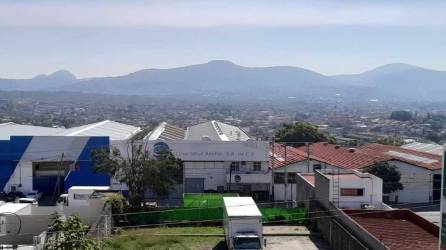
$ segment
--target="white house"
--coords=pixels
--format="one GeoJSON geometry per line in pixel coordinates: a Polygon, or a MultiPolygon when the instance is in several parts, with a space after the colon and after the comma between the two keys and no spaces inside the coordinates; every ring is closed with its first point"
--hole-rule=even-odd
{"type": "Polygon", "coordinates": [[[317,170],[313,173],[297,174],[297,180],[296,191],[298,194],[298,198],[297,202],[308,206],[308,201],[315,199],[322,203],[326,203],[330,202],[337,207],[343,209],[357,209],[364,208],[391,209],[382,202],[382,180],[374,175],[353,170],[338,170],[328,169],[326,170],[317,170]]]}

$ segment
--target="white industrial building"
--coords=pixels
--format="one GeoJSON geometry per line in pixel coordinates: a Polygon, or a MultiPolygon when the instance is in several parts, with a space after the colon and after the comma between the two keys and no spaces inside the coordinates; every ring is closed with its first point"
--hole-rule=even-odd
{"type": "Polygon", "coordinates": [[[243,195],[251,195],[258,200],[268,200],[270,196],[272,175],[269,166],[269,143],[264,141],[253,141],[241,128],[213,120],[195,125],[184,129],[162,122],[145,137],[153,147],[164,147],[169,149],[174,155],[183,160],[183,193],[221,192],[238,192],[243,195]]]}
{"type": "Polygon", "coordinates": [[[17,124],[12,122],[2,123],[0,125],[0,140],[9,140],[11,136],[108,136],[112,140],[125,140],[130,138],[137,133],[141,131],[141,128],[109,120],[104,120],[104,121],[66,129],[67,128],[61,128],[47,127],[28,125],[17,124]]]}

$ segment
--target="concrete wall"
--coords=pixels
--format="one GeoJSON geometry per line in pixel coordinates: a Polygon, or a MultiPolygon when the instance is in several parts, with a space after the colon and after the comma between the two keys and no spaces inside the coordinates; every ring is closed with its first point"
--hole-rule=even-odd
{"type": "Polygon", "coordinates": [[[308,209],[310,208],[310,201],[315,199],[315,188],[311,185],[303,178],[299,175],[298,175],[296,179],[296,192],[295,190],[296,196],[296,201],[298,206],[302,206],[308,209]]]}

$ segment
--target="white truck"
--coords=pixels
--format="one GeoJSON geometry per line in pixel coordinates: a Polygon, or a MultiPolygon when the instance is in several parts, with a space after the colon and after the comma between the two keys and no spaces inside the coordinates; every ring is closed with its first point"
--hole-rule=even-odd
{"type": "Polygon", "coordinates": [[[224,215],[223,222],[225,233],[225,237],[228,249],[263,249],[262,224],[262,216],[260,211],[252,198],[253,197],[224,197],[224,215]]]}

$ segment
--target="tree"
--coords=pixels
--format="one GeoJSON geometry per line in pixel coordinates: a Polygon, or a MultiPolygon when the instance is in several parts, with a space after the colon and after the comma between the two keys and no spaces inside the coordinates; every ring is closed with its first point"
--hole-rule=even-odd
{"type": "MultiPolygon", "coordinates": [[[[293,124],[283,124],[282,127],[277,130],[275,136],[276,140],[282,142],[323,142],[336,143],[336,140],[332,137],[326,134],[319,131],[317,127],[309,123],[305,122],[297,122],[293,124]]],[[[303,143],[294,143],[295,146],[303,145],[303,143]]]]}
{"type": "Polygon", "coordinates": [[[404,144],[404,140],[402,138],[398,137],[393,137],[387,137],[376,140],[376,143],[387,145],[398,146],[400,146],[404,144]]]}
{"type": "Polygon", "coordinates": [[[412,114],[408,111],[403,110],[399,111],[393,111],[391,114],[390,118],[394,120],[401,121],[407,121],[412,120],[412,114]]]}
{"type": "Polygon", "coordinates": [[[112,174],[118,181],[127,185],[129,190],[128,197],[131,208],[139,208],[144,198],[145,191],[149,189],[159,196],[166,196],[173,188],[174,184],[182,180],[181,161],[174,157],[162,144],[161,150],[154,156],[149,152],[147,143],[143,141],[129,140],[124,150],[124,155],[118,148],[112,148],[111,152],[102,150],[92,152],[95,165],[95,172],[112,174]]]}
{"type": "Polygon", "coordinates": [[[401,175],[399,171],[397,170],[395,166],[391,165],[386,161],[382,162],[375,163],[364,171],[372,174],[382,179],[383,181],[383,193],[386,193],[385,194],[394,192],[398,190],[402,190],[403,186],[400,181],[401,175]]]}
{"type": "Polygon", "coordinates": [[[46,245],[46,249],[51,250],[57,250],[61,249],[66,250],[94,250],[99,249],[95,241],[87,237],[87,234],[89,230],[89,227],[82,223],[79,217],[75,215],[69,217],[65,219],[56,212],[52,217],[53,223],[49,226],[48,231],[50,236],[46,245]]]}

